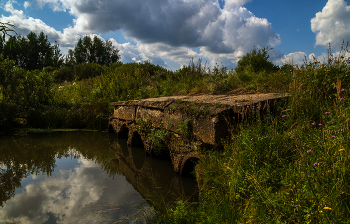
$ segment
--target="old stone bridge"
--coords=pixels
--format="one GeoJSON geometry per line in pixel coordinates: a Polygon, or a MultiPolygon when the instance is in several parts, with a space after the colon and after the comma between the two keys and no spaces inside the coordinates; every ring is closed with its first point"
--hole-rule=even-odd
{"type": "Polygon", "coordinates": [[[157,156],[166,154],[170,156],[175,172],[182,174],[186,174],[193,171],[195,163],[202,157],[203,151],[222,148],[222,141],[226,139],[234,130],[237,124],[251,115],[255,113],[263,114],[266,110],[272,110],[276,109],[276,103],[283,102],[287,99],[287,95],[274,93],[266,93],[262,94],[234,95],[210,95],[188,96],[177,96],[153,98],[141,100],[114,102],[110,104],[116,107],[113,114],[109,120],[109,131],[117,134],[118,138],[127,138],[128,145],[143,146],[145,150],[148,154],[157,156]]]}

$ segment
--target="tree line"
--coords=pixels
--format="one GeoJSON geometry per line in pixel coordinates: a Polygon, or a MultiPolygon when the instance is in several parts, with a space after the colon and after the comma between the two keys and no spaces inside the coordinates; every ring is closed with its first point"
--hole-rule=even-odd
{"type": "Polygon", "coordinates": [[[38,35],[31,31],[29,34],[23,37],[19,35],[11,36],[6,40],[4,38],[0,38],[0,53],[4,55],[5,58],[15,61],[18,66],[25,70],[30,70],[41,69],[48,67],[60,68],[65,66],[69,67],[73,67],[76,65],[84,63],[95,63],[101,65],[110,65],[120,60],[119,50],[115,48],[110,40],[102,40],[96,36],[92,38],[89,35],[79,39],[74,49],[70,49],[67,55],[63,55],[57,42],[52,45],[43,31],[38,35]]]}

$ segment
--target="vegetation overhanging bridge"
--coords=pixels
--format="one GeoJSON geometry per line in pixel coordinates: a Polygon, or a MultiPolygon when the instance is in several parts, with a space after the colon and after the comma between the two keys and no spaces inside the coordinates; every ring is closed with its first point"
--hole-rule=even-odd
{"type": "Polygon", "coordinates": [[[170,156],[175,172],[182,174],[186,174],[193,171],[195,164],[203,155],[206,150],[218,149],[222,148],[222,143],[234,130],[238,123],[255,113],[261,113],[275,108],[276,102],[281,102],[289,96],[285,94],[271,93],[263,93],[259,94],[239,95],[211,95],[162,97],[130,101],[112,102],[111,105],[115,107],[113,115],[109,118],[109,131],[117,134],[119,138],[127,138],[128,145],[139,146],[143,146],[147,153],[153,155],[161,155],[166,154],[170,156]]]}

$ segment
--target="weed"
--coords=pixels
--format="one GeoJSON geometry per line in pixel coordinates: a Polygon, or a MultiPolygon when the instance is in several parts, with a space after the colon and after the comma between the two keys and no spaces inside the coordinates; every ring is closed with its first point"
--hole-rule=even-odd
{"type": "Polygon", "coordinates": [[[209,109],[205,108],[204,110],[203,108],[203,115],[205,116],[209,116],[210,114],[210,113],[209,109]]]}
{"type": "Polygon", "coordinates": [[[176,106],[172,105],[168,108],[170,108],[170,110],[175,111],[177,109],[176,106]]]}
{"type": "Polygon", "coordinates": [[[217,104],[216,102],[216,108],[220,108],[225,106],[225,105],[220,103],[219,101],[217,104]]]}
{"type": "Polygon", "coordinates": [[[171,127],[172,127],[173,124],[172,123],[170,119],[168,119],[168,126],[171,127]]]}
{"type": "Polygon", "coordinates": [[[190,125],[190,121],[191,120],[187,119],[183,122],[181,122],[177,123],[177,127],[179,127],[175,130],[175,134],[176,133],[183,135],[185,138],[190,139],[191,139],[192,134],[189,126],[190,125]]]}
{"type": "Polygon", "coordinates": [[[184,102],[183,100],[179,99],[175,101],[176,104],[180,104],[184,102]]]}

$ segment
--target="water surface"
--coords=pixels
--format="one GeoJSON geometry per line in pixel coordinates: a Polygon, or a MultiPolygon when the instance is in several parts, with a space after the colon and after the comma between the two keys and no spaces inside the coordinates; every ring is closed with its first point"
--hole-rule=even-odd
{"type": "Polygon", "coordinates": [[[162,209],[166,202],[175,201],[181,198],[196,200],[196,183],[193,179],[179,176],[174,172],[170,161],[155,159],[145,154],[143,148],[127,147],[125,139],[117,139],[113,134],[94,132],[59,132],[54,133],[28,133],[25,137],[7,136],[0,137],[0,207],[0,223],[113,223],[118,220],[122,220],[126,223],[143,223],[143,215],[153,209],[162,209]]]}

